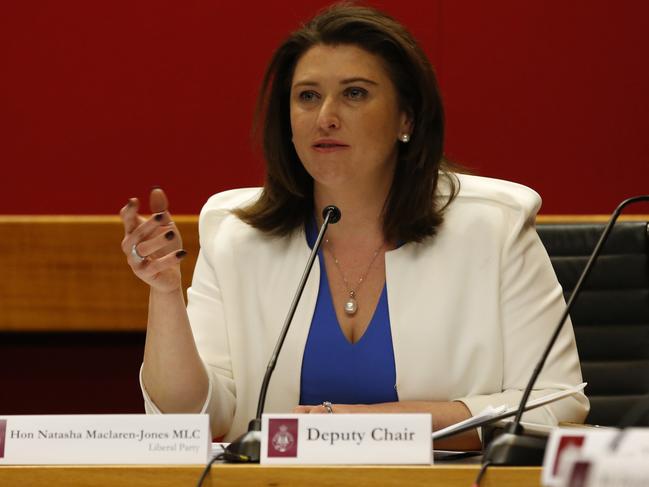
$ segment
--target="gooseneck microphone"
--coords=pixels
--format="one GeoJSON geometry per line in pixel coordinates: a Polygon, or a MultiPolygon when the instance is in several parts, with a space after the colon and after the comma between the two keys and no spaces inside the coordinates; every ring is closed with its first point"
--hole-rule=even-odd
{"type": "Polygon", "coordinates": [[[250,421],[247,432],[229,445],[224,452],[223,456],[226,461],[241,463],[258,463],[260,458],[261,424],[261,418],[264,408],[268,386],[278,358],[294,315],[321,244],[329,224],[336,224],[341,218],[341,211],[335,206],[331,205],[324,208],[322,214],[324,220],[310,255],[305,269],[290,307],[281,332],[268,364],[264,378],[261,386],[255,418],[250,421]]]}
{"type": "Polygon", "coordinates": [[[564,311],[541,357],[536,366],[524,391],[515,417],[507,431],[494,440],[485,453],[484,462],[493,465],[540,465],[543,459],[544,449],[544,441],[534,438],[522,436],[521,418],[524,411],[532,389],[568,317],[573,305],[580,293],[583,285],[599,255],[603,246],[607,240],[611,231],[621,212],[626,206],[643,201],[649,201],[649,195],[642,195],[626,199],[618,205],[612,214],[575,286],[564,311]]]}

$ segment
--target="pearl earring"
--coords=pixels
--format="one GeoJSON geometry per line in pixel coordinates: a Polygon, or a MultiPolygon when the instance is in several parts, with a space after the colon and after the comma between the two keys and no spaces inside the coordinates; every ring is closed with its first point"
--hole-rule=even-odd
{"type": "Polygon", "coordinates": [[[404,143],[408,143],[410,139],[410,135],[406,133],[403,133],[399,138],[400,141],[404,143]]]}

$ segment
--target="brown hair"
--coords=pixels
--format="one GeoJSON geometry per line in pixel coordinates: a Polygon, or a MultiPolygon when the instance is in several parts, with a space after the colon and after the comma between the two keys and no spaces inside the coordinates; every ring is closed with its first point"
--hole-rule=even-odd
{"type": "Polygon", "coordinates": [[[442,220],[442,211],[455,195],[459,184],[450,171],[450,165],[443,157],[444,119],[442,103],[433,69],[425,54],[408,31],[393,18],[372,8],[343,3],[329,7],[287,38],[276,51],[265,73],[257,105],[255,132],[262,130],[262,145],[266,163],[266,179],[260,197],[250,206],[234,211],[238,217],[256,228],[273,235],[288,235],[313,217],[313,181],[302,165],[292,143],[290,115],[290,90],[295,66],[303,54],[315,45],[355,45],[381,58],[396,89],[401,107],[413,120],[413,130],[409,144],[399,143],[398,159],[392,184],[383,209],[383,228],[385,240],[403,243],[420,240],[435,233],[442,220]],[[451,193],[445,203],[438,203],[435,198],[440,172],[448,177],[451,193]]]}

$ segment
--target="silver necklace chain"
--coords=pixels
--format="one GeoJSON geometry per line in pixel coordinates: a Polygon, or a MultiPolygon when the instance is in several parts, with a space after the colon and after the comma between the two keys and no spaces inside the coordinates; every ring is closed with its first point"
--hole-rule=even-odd
{"type": "Polygon", "coordinates": [[[356,314],[358,307],[357,295],[359,290],[366,278],[374,262],[385,244],[385,241],[376,249],[371,260],[364,273],[360,277],[355,289],[351,287],[347,278],[339,262],[334,253],[331,245],[329,239],[325,239],[326,247],[331,255],[345,285],[349,297],[348,298],[344,305],[344,310],[347,315],[352,316],[356,314]]]}

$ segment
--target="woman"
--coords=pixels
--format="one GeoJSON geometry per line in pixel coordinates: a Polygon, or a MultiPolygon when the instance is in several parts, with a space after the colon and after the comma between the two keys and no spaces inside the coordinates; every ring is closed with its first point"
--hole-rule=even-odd
{"type": "MultiPolygon", "coordinates": [[[[370,8],[334,6],[291,35],[276,51],[263,82],[258,112],[262,122],[267,175],[263,189],[234,190],[213,196],[202,210],[199,225],[201,249],[185,309],[178,262],[185,255],[161,189],[151,194],[153,218],[140,218],[135,198],[121,212],[126,232],[122,247],[135,274],[151,286],[148,330],[141,376],[147,412],[210,412],[212,434],[230,440],[241,434],[254,414],[261,379],[326,206],[333,203],[342,210],[342,221],[331,226],[300,303],[269,388],[266,411],[310,413],[399,412],[431,412],[435,430],[472,416],[488,405],[515,404],[564,306],[562,293],[532,224],[541,199],[530,189],[508,182],[455,174],[443,160],[443,111],[432,67],[410,34],[393,19],[370,8]]],[[[536,386],[535,395],[577,384],[582,380],[571,326],[566,326],[536,386]]],[[[526,414],[526,419],[538,422],[583,421],[589,405],[581,394],[526,414]]],[[[438,446],[466,449],[480,448],[478,432],[470,432],[438,446]]]]}

